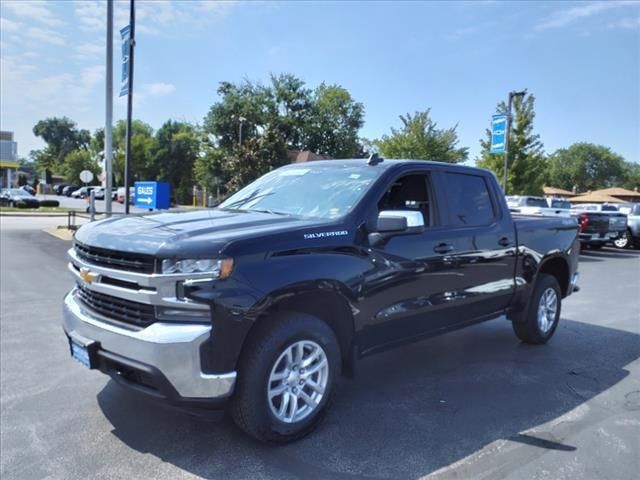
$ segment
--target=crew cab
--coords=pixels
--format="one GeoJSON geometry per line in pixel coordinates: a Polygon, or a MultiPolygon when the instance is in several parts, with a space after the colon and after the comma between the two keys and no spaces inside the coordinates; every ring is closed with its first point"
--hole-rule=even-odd
{"type": "Polygon", "coordinates": [[[381,159],[375,156],[368,160],[333,160],[290,165],[273,170],[228,198],[216,208],[179,213],[159,213],[106,219],[82,226],[76,234],[68,266],[76,284],[64,299],[64,327],[72,356],[82,364],[110,375],[122,385],[175,404],[219,408],[228,405],[235,422],[247,433],[263,441],[288,442],[309,433],[324,416],[339,374],[352,375],[358,359],[390,348],[502,316],[511,321],[516,336],[523,342],[542,345],[551,338],[559,322],[562,300],[578,289],[578,259],[577,224],[572,218],[512,217],[494,175],[486,170],[437,162],[381,159]]]}
{"type": "Polygon", "coordinates": [[[610,242],[615,242],[621,237],[625,235],[627,230],[627,216],[619,212],[616,206],[604,204],[578,204],[572,206],[571,212],[572,216],[576,219],[579,225],[579,237],[581,246],[597,250],[601,248],[606,244],[610,242]]]}

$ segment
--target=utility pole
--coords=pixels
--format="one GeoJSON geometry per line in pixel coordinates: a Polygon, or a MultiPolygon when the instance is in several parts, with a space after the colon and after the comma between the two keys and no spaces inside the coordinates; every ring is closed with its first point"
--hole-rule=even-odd
{"type": "Polygon", "coordinates": [[[105,127],[104,150],[104,173],[106,177],[105,190],[105,212],[108,217],[112,215],[112,189],[113,169],[112,156],[113,152],[112,143],[112,127],[113,105],[113,0],[107,0],[106,64],[106,80],[105,103],[105,127]]]}
{"type": "Polygon", "coordinates": [[[132,105],[133,89],[134,67],[135,26],[135,4],[134,0],[130,0],[130,20],[128,62],[129,66],[128,73],[128,92],[127,113],[126,136],[126,144],[125,167],[124,177],[125,199],[125,214],[129,214],[130,209],[129,207],[130,191],[129,193],[130,173],[131,143],[132,129],[132,105]]]}
{"type": "Polygon", "coordinates": [[[509,140],[511,124],[511,116],[512,104],[513,98],[518,97],[523,97],[526,93],[526,89],[519,92],[513,91],[509,92],[507,112],[505,137],[504,144],[504,157],[503,188],[503,192],[506,196],[507,190],[507,181],[508,159],[508,152],[509,140]]]}

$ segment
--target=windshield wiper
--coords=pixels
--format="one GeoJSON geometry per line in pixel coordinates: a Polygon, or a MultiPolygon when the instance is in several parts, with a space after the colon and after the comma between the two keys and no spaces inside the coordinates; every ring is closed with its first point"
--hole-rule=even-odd
{"type": "Polygon", "coordinates": [[[253,195],[236,201],[231,203],[231,204],[221,207],[219,207],[224,209],[229,208],[235,208],[254,200],[268,196],[273,194],[276,192],[264,192],[266,193],[253,195]]]}
{"type": "Polygon", "coordinates": [[[284,216],[288,216],[289,214],[282,212],[275,211],[270,209],[247,209],[247,211],[258,212],[284,216]]]}

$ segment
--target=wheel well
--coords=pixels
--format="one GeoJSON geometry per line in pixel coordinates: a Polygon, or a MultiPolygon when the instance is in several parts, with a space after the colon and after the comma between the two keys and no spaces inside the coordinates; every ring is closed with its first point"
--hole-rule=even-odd
{"type": "MultiPolygon", "coordinates": [[[[343,373],[350,374],[352,370],[352,358],[354,331],[354,321],[351,309],[347,301],[340,295],[332,291],[317,290],[298,293],[281,299],[269,308],[262,317],[267,317],[271,314],[283,312],[297,312],[311,315],[325,322],[333,331],[337,338],[341,353],[343,366],[343,373]]],[[[260,323],[260,318],[253,325],[252,330],[260,323]]]]}
{"type": "Polygon", "coordinates": [[[555,277],[559,283],[563,298],[567,295],[569,284],[569,268],[566,260],[559,258],[552,258],[543,263],[539,271],[541,273],[549,274],[555,277]]]}

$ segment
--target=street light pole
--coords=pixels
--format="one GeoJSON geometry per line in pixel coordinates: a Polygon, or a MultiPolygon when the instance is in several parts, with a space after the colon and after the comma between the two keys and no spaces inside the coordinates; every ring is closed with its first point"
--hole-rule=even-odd
{"type": "Polygon", "coordinates": [[[128,58],[129,67],[127,109],[126,140],[125,167],[124,175],[125,199],[125,214],[129,214],[130,209],[129,206],[130,191],[129,193],[130,173],[131,145],[132,129],[132,103],[133,89],[134,57],[135,35],[135,7],[134,0],[130,0],[130,23],[128,51],[129,59],[128,58]]]}
{"type": "Polygon", "coordinates": [[[506,128],[504,146],[504,160],[503,181],[503,185],[502,185],[505,196],[507,192],[507,182],[508,160],[508,152],[509,140],[511,125],[511,114],[513,98],[516,97],[523,97],[526,93],[526,89],[519,92],[513,91],[509,92],[508,101],[506,124],[506,128]]]}
{"type": "Polygon", "coordinates": [[[242,130],[243,124],[246,120],[246,118],[241,116],[239,118],[239,145],[241,148],[242,142],[242,130]]]}
{"type": "Polygon", "coordinates": [[[113,103],[113,0],[107,0],[106,63],[106,83],[105,128],[104,151],[104,170],[106,178],[105,187],[105,212],[107,216],[111,216],[112,212],[112,189],[113,169],[112,156],[113,152],[112,143],[112,125],[113,103]]]}

